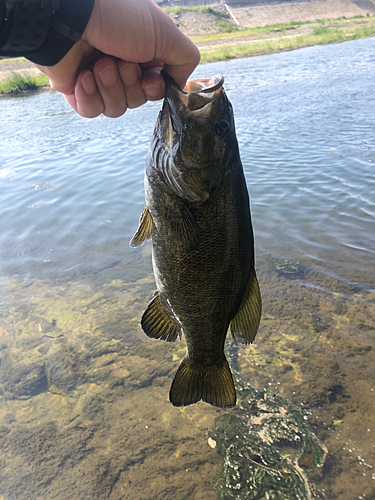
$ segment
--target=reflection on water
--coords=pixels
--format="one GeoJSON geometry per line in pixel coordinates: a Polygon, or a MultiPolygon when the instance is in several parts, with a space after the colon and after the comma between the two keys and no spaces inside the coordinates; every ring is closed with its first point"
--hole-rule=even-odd
{"type": "MultiPolygon", "coordinates": [[[[0,100],[0,151],[0,444],[0,494],[5,500],[39,498],[179,499],[213,500],[223,481],[222,460],[229,452],[231,433],[227,432],[229,447],[210,448],[207,440],[218,427],[233,417],[202,403],[181,410],[168,403],[169,383],[185,350],[184,341],[171,345],[146,338],[138,322],[154,289],[149,246],[135,251],[127,248],[144,204],[143,187],[144,162],[160,103],[147,105],[115,121],[102,118],[90,121],[76,116],[57,94],[48,91],[24,97],[0,100]]],[[[329,449],[324,466],[307,475],[311,498],[350,500],[375,498],[374,447],[375,417],[374,413],[375,273],[375,179],[372,165],[375,160],[373,80],[375,76],[375,39],[202,66],[197,75],[225,74],[227,91],[235,109],[237,131],[251,198],[257,250],[257,270],[264,302],[264,313],[255,346],[230,348],[232,363],[243,383],[303,410],[309,430],[329,449]]],[[[260,415],[246,411],[246,425],[266,437],[265,429],[256,427],[260,415]]],[[[250,489],[241,487],[227,498],[252,498],[250,489]]],[[[278,442],[273,450],[285,456],[278,442]]]]}

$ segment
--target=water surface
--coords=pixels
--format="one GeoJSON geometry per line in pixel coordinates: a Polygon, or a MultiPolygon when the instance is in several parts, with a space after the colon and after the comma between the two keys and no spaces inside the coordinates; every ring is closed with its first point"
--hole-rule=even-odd
{"type": "MultiPolygon", "coordinates": [[[[168,403],[168,390],[174,372],[184,352],[184,341],[173,345],[149,340],[142,332],[138,321],[154,290],[149,246],[135,250],[128,247],[144,203],[143,184],[144,162],[160,103],[149,104],[114,121],[103,117],[90,121],[77,116],[57,93],[46,91],[25,96],[0,99],[0,385],[0,439],[1,443],[0,492],[5,500],[39,498],[213,499],[222,473],[221,455],[207,444],[207,433],[222,412],[202,403],[181,410],[168,403]]],[[[375,105],[373,92],[375,77],[375,39],[367,39],[279,54],[205,65],[197,69],[196,76],[224,75],[226,91],[234,107],[238,140],[251,199],[257,256],[257,268],[264,304],[263,320],[254,346],[232,350],[232,361],[242,378],[254,387],[279,394],[304,411],[315,434],[329,449],[325,464],[309,477],[313,497],[346,500],[375,498],[374,443],[375,238],[375,105]]]]}

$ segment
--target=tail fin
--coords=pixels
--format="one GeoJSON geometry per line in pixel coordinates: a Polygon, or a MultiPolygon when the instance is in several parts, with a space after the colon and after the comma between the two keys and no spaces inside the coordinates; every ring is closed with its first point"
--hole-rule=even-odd
{"type": "Polygon", "coordinates": [[[171,386],[170,393],[170,401],[175,406],[186,406],[202,400],[216,407],[225,408],[234,407],[236,404],[236,394],[232,375],[227,360],[224,358],[222,365],[206,368],[191,364],[189,358],[185,357],[181,363],[176,373],[171,386]]]}

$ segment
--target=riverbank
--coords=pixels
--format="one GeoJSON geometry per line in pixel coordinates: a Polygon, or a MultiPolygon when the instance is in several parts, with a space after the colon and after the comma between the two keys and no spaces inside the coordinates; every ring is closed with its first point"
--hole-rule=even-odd
{"type": "Polygon", "coordinates": [[[23,58],[17,58],[15,59],[10,59],[0,60],[0,95],[13,95],[33,90],[48,85],[48,78],[42,73],[30,62],[23,58]]]}
{"type": "MultiPolygon", "coordinates": [[[[166,10],[178,25],[182,31],[189,35],[192,40],[200,50],[202,63],[242,57],[246,57],[291,50],[308,46],[341,42],[375,35],[375,16],[369,14],[365,16],[361,15],[350,18],[343,17],[331,20],[324,19],[313,21],[293,21],[245,29],[240,29],[226,11],[209,7],[190,8],[178,7],[166,10]],[[193,32],[201,34],[193,36],[193,32]]],[[[0,95],[14,94],[27,90],[31,90],[47,84],[47,79],[35,68],[33,64],[22,58],[0,61],[0,95]]]]}
{"type": "Polygon", "coordinates": [[[33,91],[48,85],[48,78],[42,73],[38,72],[35,76],[33,75],[26,74],[10,73],[10,76],[0,83],[0,94],[7,95],[16,95],[21,93],[33,91]]]}
{"type": "Polygon", "coordinates": [[[235,58],[253,56],[291,50],[308,46],[328,44],[369,37],[375,35],[375,16],[357,16],[350,19],[342,18],[334,20],[323,20],[302,22],[292,21],[288,23],[271,25],[228,33],[191,37],[200,49],[202,62],[210,62],[235,58]]]}

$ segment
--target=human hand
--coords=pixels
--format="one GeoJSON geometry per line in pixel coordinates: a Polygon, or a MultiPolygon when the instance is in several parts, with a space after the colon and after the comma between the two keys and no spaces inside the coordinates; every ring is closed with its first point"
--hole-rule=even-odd
{"type": "Polygon", "coordinates": [[[126,110],[140,106],[148,100],[152,101],[164,98],[165,82],[159,71],[163,68],[182,87],[199,62],[200,57],[198,49],[186,36],[182,34],[169,17],[151,0],[96,0],[89,22],[81,38],[58,64],[52,67],[38,66],[40,70],[48,76],[53,89],[63,93],[66,100],[77,113],[85,117],[92,118],[102,114],[113,118],[123,115],[126,110]]]}

